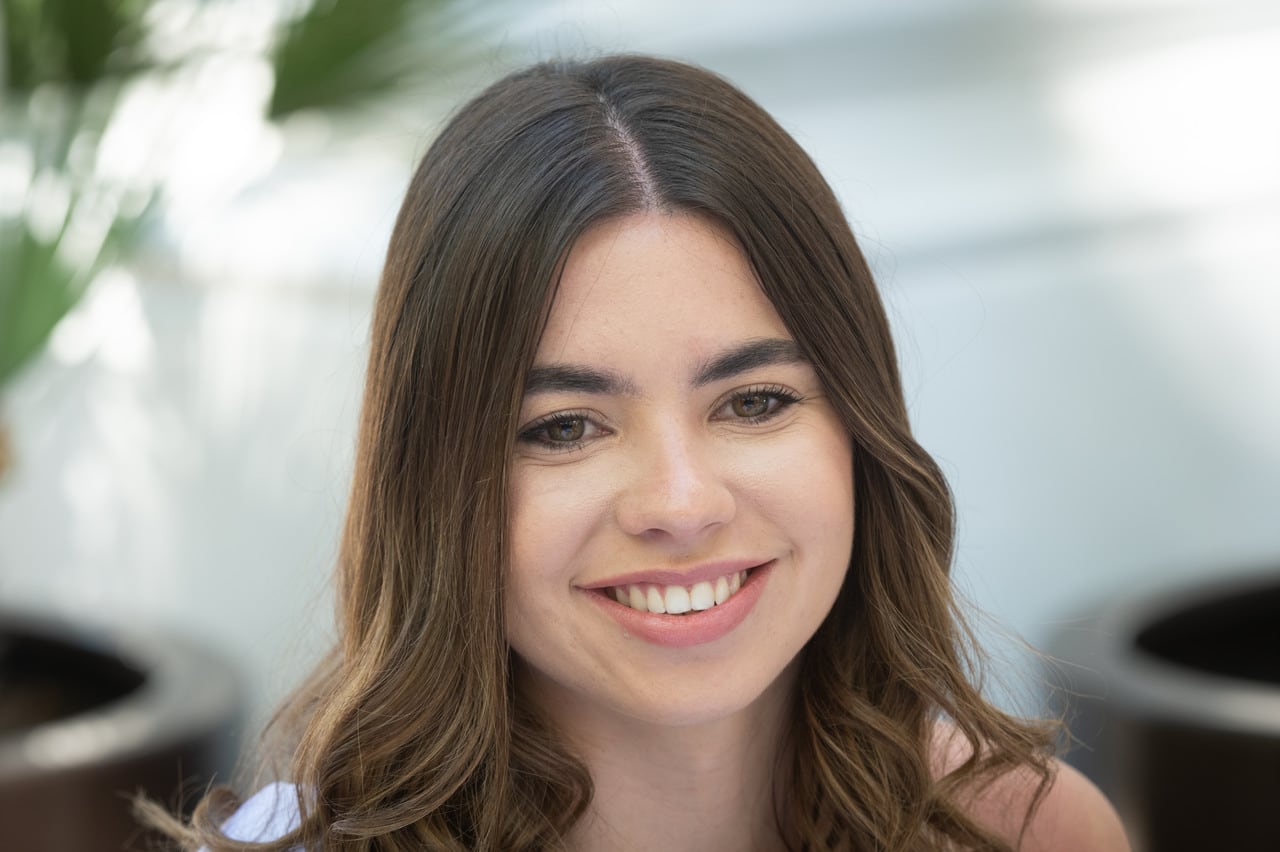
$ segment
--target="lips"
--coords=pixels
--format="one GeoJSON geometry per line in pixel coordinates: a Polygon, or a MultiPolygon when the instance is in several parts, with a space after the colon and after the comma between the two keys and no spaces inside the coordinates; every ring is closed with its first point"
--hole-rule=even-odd
{"type": "Polygon", "coordinates": [[[624,634],[666,647],[686,647],[711,642],[729,633],[745,619],[759,598],[775,562],[740,562],[707,565],[686,573],[652,572],[631,575],[583,588],[590,599],[623,628],[624,634]]]}

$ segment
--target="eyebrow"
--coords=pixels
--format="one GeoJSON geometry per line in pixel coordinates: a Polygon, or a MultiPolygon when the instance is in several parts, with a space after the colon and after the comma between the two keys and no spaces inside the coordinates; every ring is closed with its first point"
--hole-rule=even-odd
{"type": "Polygon", "coordinates": [[[638,392],[633,383],[614,371],[602,370],[576,365],[551,364],[532,367],[527,374],[524,391],[527,396],[541,393],[570,392],[604,395],[622,395],[637,396],[638,392]]]}
{"type": "Polygon", "coordinates": [[[698,387],[730,378],[759,367],[794,363],[808,363],[794,340],[780,338],[763,338],[750,340],[717,355],[699,366],[693,380],[693,386],[698,387]]]}
{"type": "MultiPolygon", "coordinates": [[[[792,363],[808,363],[793,340],[778,338],[760,338],[746,341],[699,364],[694,374],[692,385],[698,387],[727,379],[759,367],[792,363]]],[[[532,367],[527,374],[524,391],[526,395],[560,392],[573,392],[600,395],[616,395],[639,396],[639,391],[633,382],[614,371],[569,364],[547,364],[532,367]]]]}

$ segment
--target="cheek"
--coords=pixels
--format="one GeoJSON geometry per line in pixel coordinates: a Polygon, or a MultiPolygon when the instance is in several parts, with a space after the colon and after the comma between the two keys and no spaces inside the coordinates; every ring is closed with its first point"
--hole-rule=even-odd
{"type": "Polygon", "coordinates": [[[552,671],[569,657],[566,650],[583,644],[574,632],[574,622],[565,616],[574,581],[590,563],[590,545],[603,517],[602,508],[606,503],[598,483],[568,465],[562,468],[532,467],[514,473],[509,497],[509,548],[505,598],[505,618],[508,644],[516,653],[540,671],[552,671]]]}
{"type": "Polygon", "coordinates": [[[541,550],[540,533],[547,526],[541,521],[536,505],[532,502],[527,485],[519,481],[518,476],[511,486],[508,513],[508,544],[509,550],[507,563],[510,583],[516,583],[531,570],[533,556],[541,550]]]}
{"type": "Polygon", "coordinates": [[[509,502],[509,586],[517,590],[526,590],[533,585],[557,580],[560,587],[567,587],[576,561],[594,530],[601,522],[607,501],[596,479],[567,469],[551,468],[531,468],[519,471],[513,476],[509,502]]]}
{"type": "Polygon", "coordinates": [[[798,445],[771,466],[777,473],[768,492],[774,515],[789,532],[798,549],[807,557],[805,562],[823,575],[817,579],[825,586],[833,584],[838,588],[848,567],[854,530],[854,501],[851,441],[833,419],[814,424],[798,445]]]}
{"type": "Polygon", "coordinates": [[[555,562],[554,552],[562,546],[557,540],[566,531],[546,509],[551,504],[526,482],[513,483],[509,514],[509,547],[506,604],[508,628],[514,645],[522,631],[522,624],[530,615],[529,610],[536,601],[529,592],[538,588],[539,578],[546,573],[546,566],[555,562]]]}
{"type": "Polygon", "coordinates": [[[564,547],[557,539],[564,534],[564,529],[545,510],[549,503],[545,497],[538,498],[527,482],[513,482],[509,514],[509,550],[505,602],[505,616],[508,640],[512,648],[522,655],[541,644],[539,640],[552,620],[549,615],[551,603],[545,592],[540,596],[537,590],[553,588],[554,577],[549,575],[546,567],[556,563],[556,551],[564,547]]]}
{"type": "Polygon", "coordinates": [[[837,425],[824,421],[805,424],[786,443],[769,448],[768,452],[750,459],[750,464],[741,469],[739,478],[756,500],[772,506],[772,512],[793,527],[834,532],[830,526],[851,530],[853,509],[852,449],[850,440],[837,425]]]}

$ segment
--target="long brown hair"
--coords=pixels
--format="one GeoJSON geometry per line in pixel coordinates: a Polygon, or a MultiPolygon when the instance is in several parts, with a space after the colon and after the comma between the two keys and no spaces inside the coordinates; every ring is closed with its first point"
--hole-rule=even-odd
{"type": "MultiPolygon", "coordinates": [[[[911,436],[890,330],[871,275],[831,189],[799,146],[753,101],[711,72],[671,61],[621,55],[582,63],[548,63],[508,76],[462,108],[433,143],[412,180],[392,236],[376,305],[354,480],[337,573],[340,641],[332,654],[278,716],[276,735],[288,744],[303,817],[301,828],[261,849],[390,850],[528,850],[557,848],[591,802],[589,771],[515,693],[503,621],[508,469],[523,386],[564,258],[580,234],[604,219],[646,210],[697,214],[725,226],[743,249],[764,291],[824,383],[853,441],[856,514],[852,561],[836,605],[804,651],[780,779],[791,794],[776,804],[779,827],[793,847],[812,850],[1009,849],[967,814],[964,797],[1010,768],[1029,768],[1042,796],[1050,777],[1048,731],[995,710],[970,682],[969,641],[949,585],[954,523],[951,497],[940,470],[911,436]],[[968,758],[939,774],[935,730],[943,718],[967,745],[968,758]]],[[[170,830],[189,844],[226,845],[216,826],[236,800],[226,792],[206,798],[187,827],[170,830]]]]}

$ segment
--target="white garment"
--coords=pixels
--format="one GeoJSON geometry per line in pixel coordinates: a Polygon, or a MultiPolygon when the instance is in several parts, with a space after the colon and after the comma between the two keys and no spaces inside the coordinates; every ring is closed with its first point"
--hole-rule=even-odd
{"type": "Polygon", "coordinates": [[[300,820],[295,785],[285,782],[275,782],[264,787],[243,803],[222,826],[223,833],[232,839],[240,841],[263,842],[278,838],[298,827],[300,820]]]}

